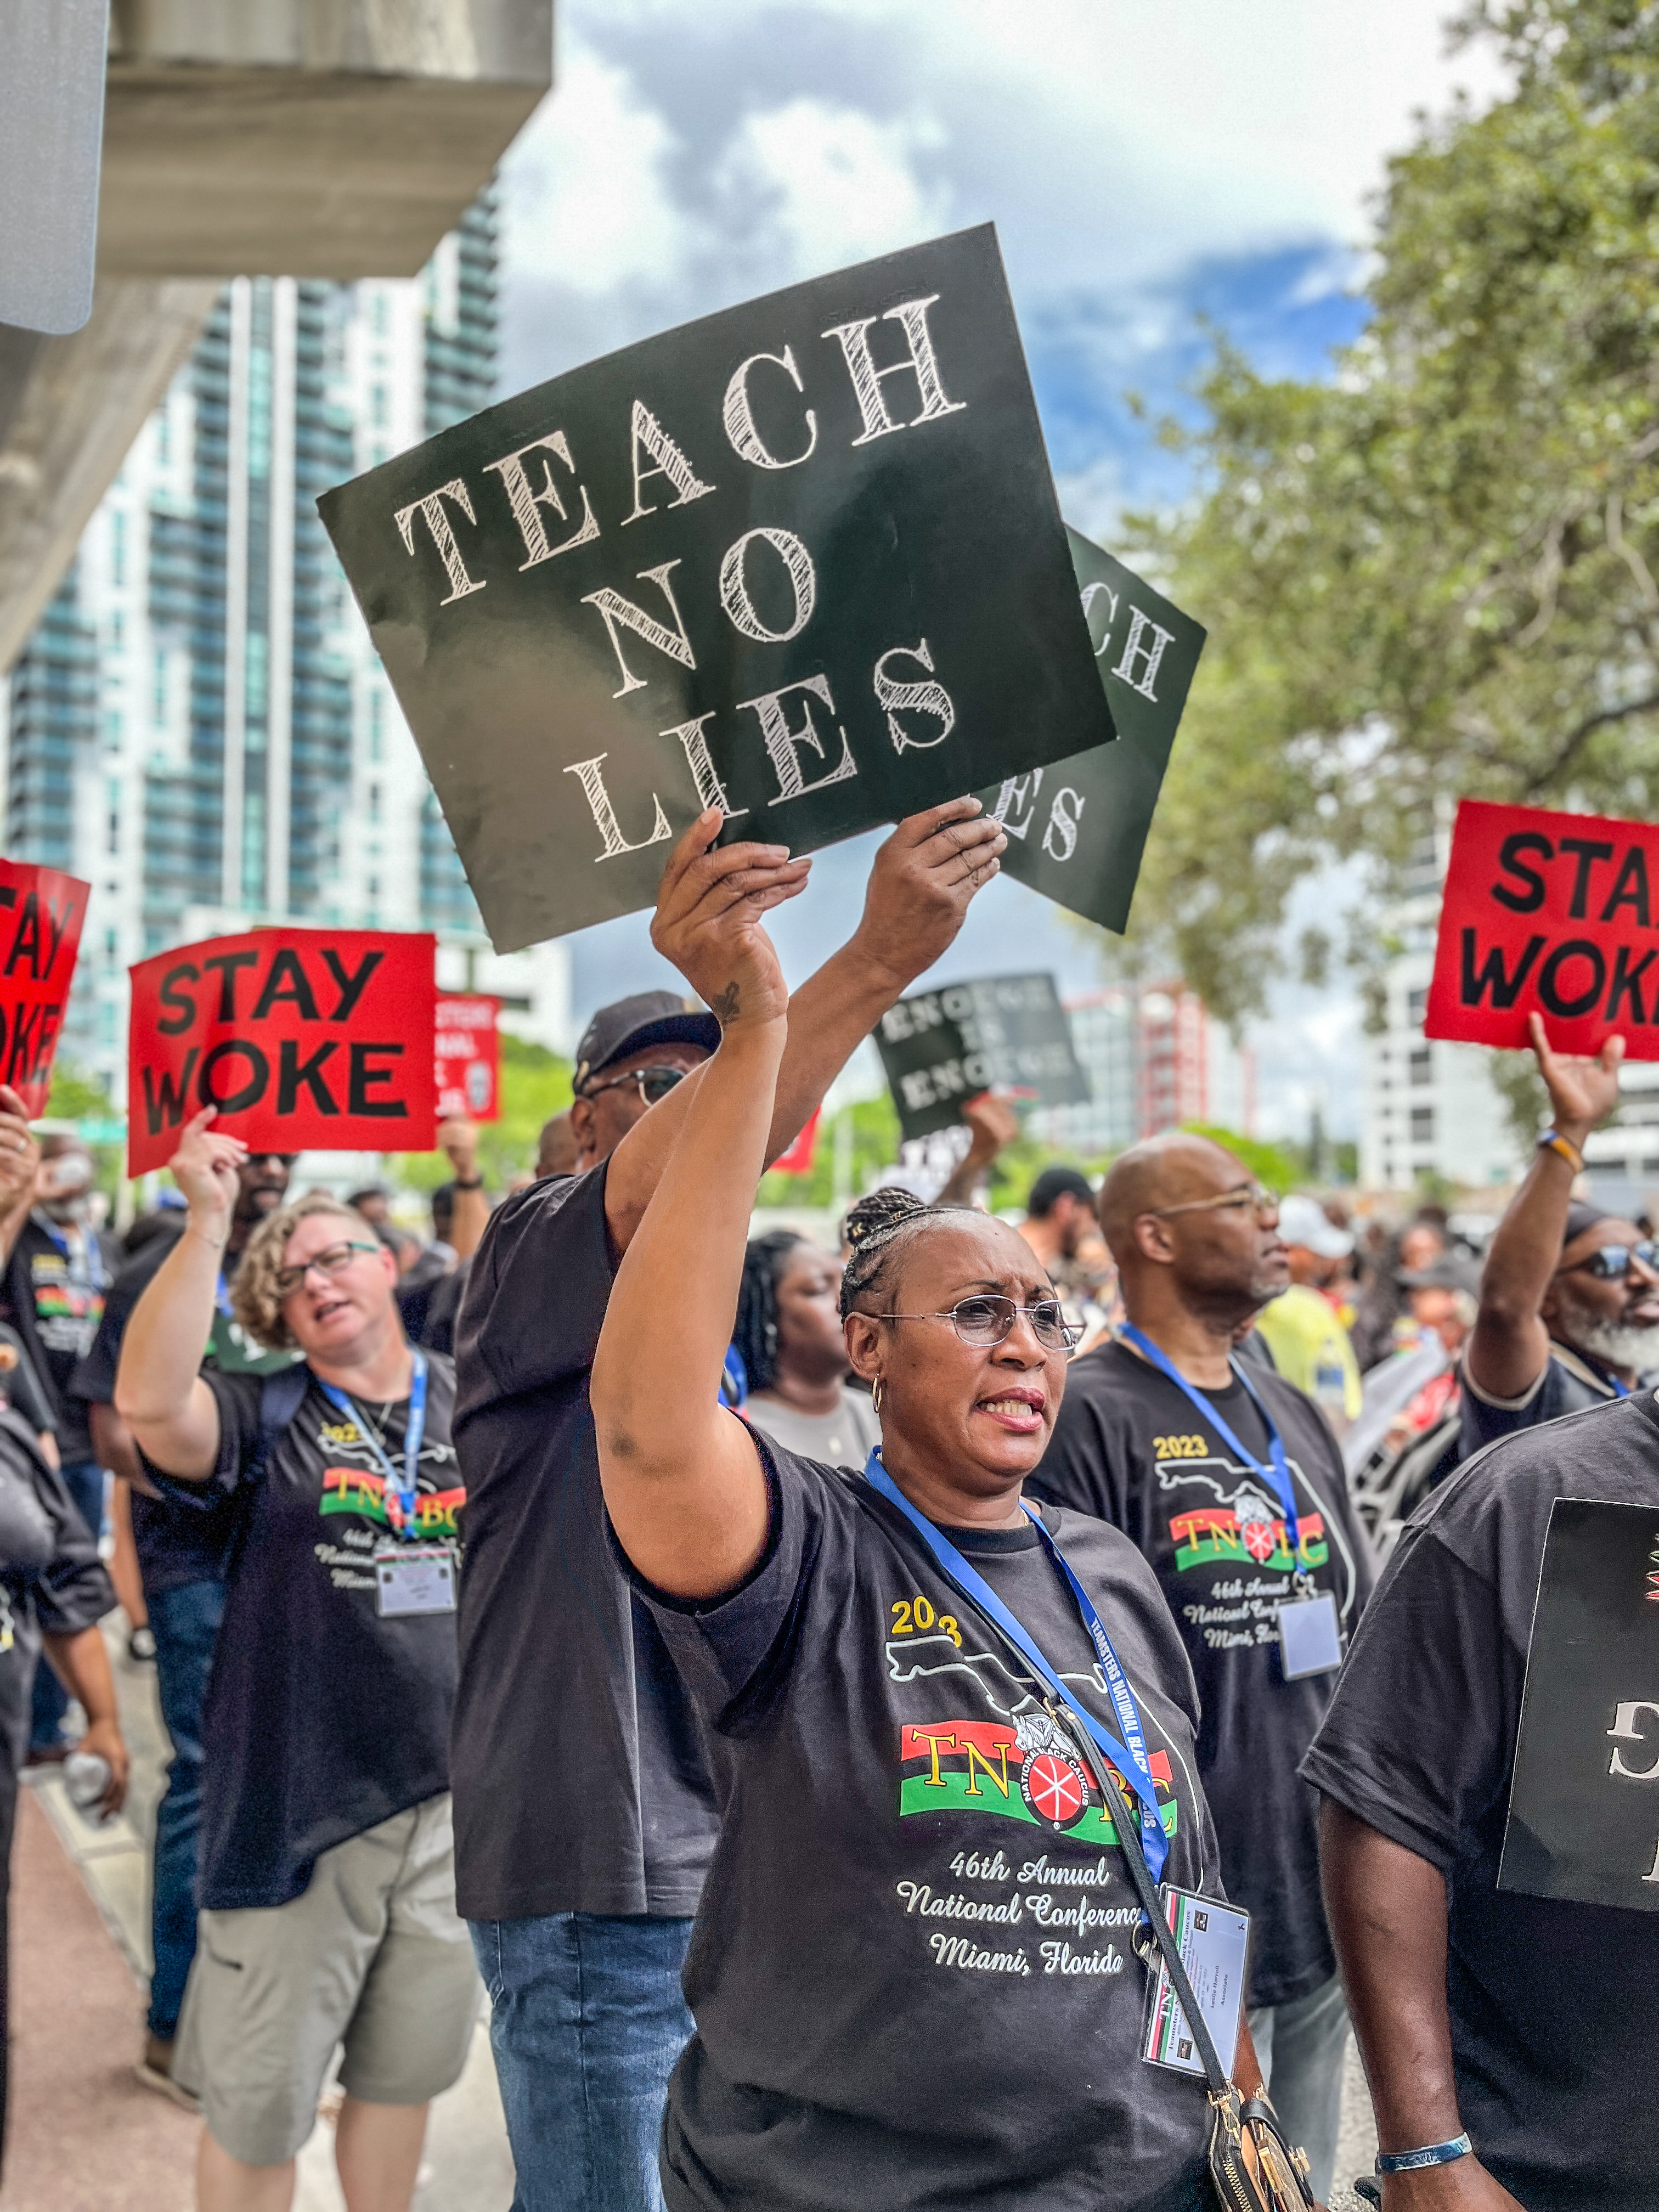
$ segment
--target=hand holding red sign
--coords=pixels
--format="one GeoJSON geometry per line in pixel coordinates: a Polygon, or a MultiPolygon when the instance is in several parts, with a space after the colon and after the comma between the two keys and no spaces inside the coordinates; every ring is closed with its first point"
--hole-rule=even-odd
{"type": "Polygon", "coordinates": [[[1596,1056],[1560,1054],[1551,1048],[1543,1019],[1536,1012],[1528,1017],[1529,1036],[1538,1066],[1550,1097],[1553,1129],[1582,1150],[1583,1139],[1612,1113],[1619,1103],[1619,1069],[1626,1053],[1625,1039],[1617,1034],[1607,1039],[1596,1056]]]}
{"type": "Polygon", "coordinates": [[[235,1136],[257,1151],[431,1149],[435,1132],[434,938],[425,933],[283,929],[220,939],[160,954],[132,969],[129,1172],[135,1176],[173,1159],[185,1121],[209,1105],[217,1108],[216,1137],[235,1136]]]}
{"type": "Polygon", "coordinates": [[[50,869],[0,860],[0,1081],[17,1091],[29,1115],[45,1113],[52,1060],[67,1003],[91,886],[80,880],[50,869]]]}
{"type": "Polygon", "coordinates": [[[39,1144],[29,1129],[27,1109],[18,1091],[9,1086],[0,1086],[0,1220],[32,1201],[37,1182],[40,1155],[39,1144]]]}
{"type": "Polygon", "coordinates": [[[1659,829],[1647,823],[1465,800],[1458,807],[1425,1025],[1425,1036],[1515,1048],[1529,1042],[1528,1017],[1541,1014],[1557,1048],[1570,1054],[1595,1054],[1608,1037],[1622,1031],[1632,1059],[1659,1059],[1659,829]]]}

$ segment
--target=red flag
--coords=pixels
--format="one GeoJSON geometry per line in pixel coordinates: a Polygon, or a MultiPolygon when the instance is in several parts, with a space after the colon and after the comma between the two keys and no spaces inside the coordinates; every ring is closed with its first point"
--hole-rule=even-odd
{"type": "Polygon", "coordinates": [[[0,1080],[19,1091],[32,1117],[46,1111],[52,1060],[68,1001],[90,888],[87,883],[50,869],[0,860],[0,1080]]]}
{"type": "Polygon", "coordinates": [[[500,1117],[501,1042],[498,1024],[500,1000],[491,995],[441,995],[436,1000],[435,1072],[439,1120],[464,1116],[477,1123],[495,1122],[500,1117]]]}
{"type": "Polygon", "coordinates": [[[793,1174],[806,1174],[811,1170],[822,1108],[819,1107],[787,1148],[771,1164],[769,1171],[793,1174]]]}
{"type": "Polygon", "coordinates": [[[435,1139],[434,937],[427,933],[284,929],[264,929],[179,948],[134,966],[130,1039],[129,1174],[135,1176],[171,1160],[185,1121],[210,1102],[222,1109],[216,1127],[263,1150],[430,1150],[435,1139]]]}
{"type": "Polygon", "coordinates": [[[1528,1044],[1527,1016],[1540,1012],[1556,1050],[1593,1054],[1611,1033],[1623,1032],[1631,1058],[1659,1060],[1659,829],[1649,823],[1465,799],[1458,806],[1425,1024],[1425,1036],[1515,1048],[1528,1044]]]}

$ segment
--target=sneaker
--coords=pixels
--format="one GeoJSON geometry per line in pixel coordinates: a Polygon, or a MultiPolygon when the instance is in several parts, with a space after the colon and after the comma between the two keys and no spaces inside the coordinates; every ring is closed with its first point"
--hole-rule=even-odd
{"type": "Polygon", "coordinates": [[[174,2047],[173,2042],[147,2034],[143,2054],[135,2068],[136,2078],[141,2085],[165,2097],[186,2112],[198,2113],[201,2108],[198,2097],[173,2079],[171,2069],[174,2047]]]}
{"type": "Polygon", "coordinates": [[[156,1643],[153,1631],[147,1624],[131,1630],[127,1641],[127,1652],[129,1659],[137,1663],[153,1663],[156,1657],[156,1643]]]}

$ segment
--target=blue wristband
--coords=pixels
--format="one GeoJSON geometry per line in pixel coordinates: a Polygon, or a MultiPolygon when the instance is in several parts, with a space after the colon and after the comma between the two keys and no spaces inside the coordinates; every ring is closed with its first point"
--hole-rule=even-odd
{"type": "Polygon", "coordinates": [[[1473,2148],[1469,2136],[1465,2132],[1451,2140],[1398,2154],[1378,2154],[1374,2170],[1382,2175],[1420,2170],[1448,2164],[1471,2154],[1473,2148]]]}

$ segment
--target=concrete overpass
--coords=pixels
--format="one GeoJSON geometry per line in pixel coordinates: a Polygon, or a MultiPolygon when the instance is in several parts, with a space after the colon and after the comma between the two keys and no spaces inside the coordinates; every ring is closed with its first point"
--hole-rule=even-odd
{"type": "Polygon", "coordinates": [[[337,279],[416,274],[478,191],[551,82],[552,0],[112,0],[94,304],[89,322],[70,337],[47,337],[0,325],[0,673],[12,664],[72,556],[82,532],[147,416],[198,334],[222,280],[255,272],[337,279]]]}

